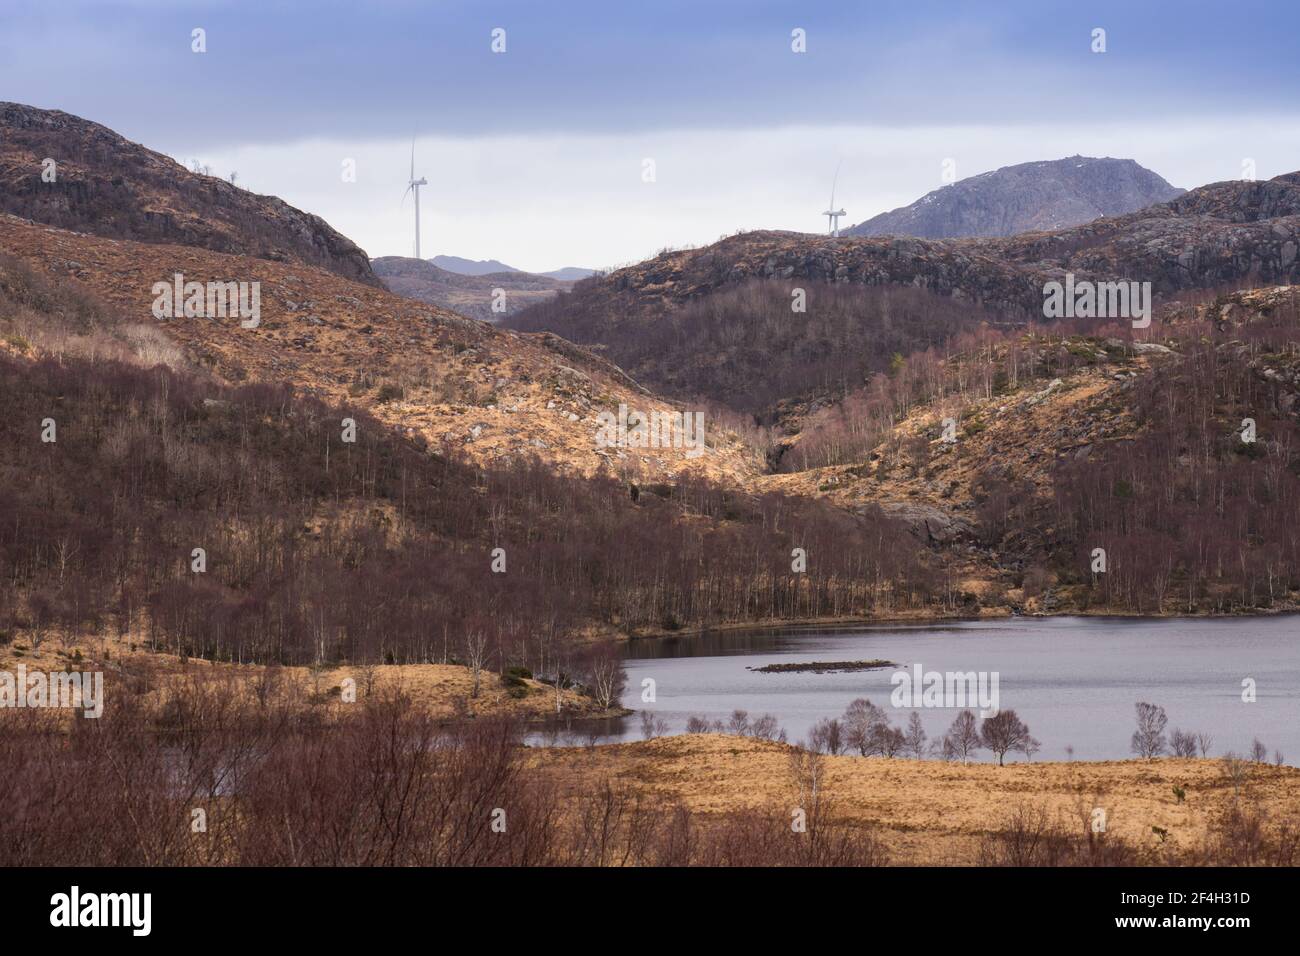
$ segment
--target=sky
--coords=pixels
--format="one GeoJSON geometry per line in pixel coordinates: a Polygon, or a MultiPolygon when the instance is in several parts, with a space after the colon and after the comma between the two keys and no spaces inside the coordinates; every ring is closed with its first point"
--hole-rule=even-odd
{"type": "Polygon", "coordinates": [[[413,142],[421,191],[421,253],[497,259],[532,272],[567,266],[606,268],[755,227],[821,232],[837,168],[835,201],[851,224],[905,204],[942,185],[946,159],[960,179],[1008,164],[1077,155],[1133,158],[1183,188],[1242,176],[1249,161],[1259,179],[1300,169],[1300,4],[1252,0],[1183,2],[887,0],[605,0],[590,2],[205,0],[4,0],[0,5],[0,98],[75,113],[186,163],[197,160],[216,173],[320,215],[374,256],[414,254],[414,210],[406,191],[413,142]],[[1096,29],[1105,30],[1105,52],[1093,52],[1096,29]],[[195,29],[203,30],[206,52],[193,52],[195,29]],[[504,52],[493,52],[495,30],[504,30],[504,52]],[[803,30],[805,52],[795,52],[794,30],[803,30]]]}

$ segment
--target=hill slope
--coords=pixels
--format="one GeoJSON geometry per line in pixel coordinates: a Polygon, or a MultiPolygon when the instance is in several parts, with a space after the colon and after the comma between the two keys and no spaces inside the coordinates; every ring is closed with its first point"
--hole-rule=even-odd
{"type": "MultiPolygon", "coordinates": [[[[67,284],[112,313],[178,344],[188,360],[230,383],[261,382],[290,384],[327,402],[360,404],[382,421],[435,445],[451,440],[480,463],[529,455],[581,473],[628,469],[673,474],[683,468],[744,473],[748,454],[720,433],[709,436],[705,455],[689,460],[682,449],[604,449],[596,443],[597,415],[625,404],[648,413],[671,408],[603,359],[550,335],[520,335],[310,267],[218,253],[194,247],[107,240],[0,215],[0,249],[50,281],[67,284]],[[179,318],[158,322],[151,314],[153,284],[180,273],[190,282],[260,281],[261,325],[242,329],[237,319],[179,318]]],[[[35,344],[41,339],[44,324],[38,316],[16,332],[35,344]]]]}
{"type": "Polygon", "coordinates": [[[908,206],[887,212],[849,228],[844,234],[855,236],[899,235],[926,238],[983,237],[1007,236],[1026,231],[1062,229],[1106,216],[1121,215],[1176,198],[1184,192],[1132,160],[1075,156],[1059,160],[1019,164],[984,173],[935,190],[908,206]]]}
{"type": "Polygon", "coordinates": [[[45,110],[14,103],[0,103],[0,211],[68,229],[112,238],[190,245],[227,253],[316,266],[369,285],[379,285],[364,251],[317,216],[297,209],[276,197],[253,194],[217,177],[193,173],[166,156],[129,141],[102,125],[56,110],[45,110]],[[49,157],[56,161],[54,182],[45,181],[42,162],[49,157]]]}
{"type": "Polygon", "coordinates": [[[571,293],[526,309],[506,322],[513,329],[552,331],[570,340],[604,348],[611,359],[652,388],[678,395],[700,393],[749,411],[782,398],[815,397],[833,384],[822,375],[791,390],[801,364],[819,356],[841,380],[873,369],[861,346],[881,341],[878,331],[892,322],[890,352],[929,347],[954,330],[981,323],[1016,324],[1043,318],[1044,284],[1072,273],[1079,279],[1150,282],[1157,304],[1187,290],[1289,284],[1300,278],[1300,173],[1261,182],[1228,182],[1202,187],[1170,202],[1062,230],[983,239],[928,239],[877,237],[832,238],[771,231],[744,233],[702,248],[674,252],[577,283],[571,293]],[[894,321],[880,292],[893,289],[898,298],[927,294],[934,301],[922,311],[932,320],[950,312],[938,326],[894,321]],[[761,302],[743,301],[746,287],[761,289],[761,302]],[[791,297],[804,290],[806,311],[796,311],[791,297]],[[865,301],[842,309],[835,302],[857,295],[865,301]],[[877,290],[875,303],[866,304],[869,289],[877,290]],[[762,386],[737,390],[737,381],[762,386]]]}

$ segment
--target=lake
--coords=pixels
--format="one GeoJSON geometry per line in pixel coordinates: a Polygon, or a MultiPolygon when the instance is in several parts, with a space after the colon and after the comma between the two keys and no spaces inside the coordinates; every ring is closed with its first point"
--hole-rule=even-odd
{"type": "MultiPolygon", "coordinates": [[[[894,668],[856,673],[760,673],[747,669],[775,663],[882,659],[909,669],[918,663],[926,671],[997,672],[1001,709],[1014,709],[1043,746],[1036,760],[1079,759],[1128,759],[1136,701],[1149,701],[1165,708],[1170,726],[1213,735],[1212,755],[1248,751],[1256,737],[1294,766],[1300,756],[1300,616],[1286,616],[1210,619],[1020,618],[935,624],[729,632],[635,641],[628,646],[626,708],[651,710],[666,722],[669,733],[682,733],[691,714],[725,721],[735,709],[776,716],[791,742],[801,741],[819,719],[841,715],[851,700],[863,696],[885,709],[897,727],[906,724],[911,708],[890,705],[894,668]],[[1257,700],[1243,702],[1243,680],[1254,680],[1257,700]],[[641,702],[645,680],[654,681],[655,702],[641,702]]],[[[601,741],[641,739],[639,714],[604,724],[601,741]]],[[[918,708],[931,739],[943,733],[960,708],[918,708]]]]}

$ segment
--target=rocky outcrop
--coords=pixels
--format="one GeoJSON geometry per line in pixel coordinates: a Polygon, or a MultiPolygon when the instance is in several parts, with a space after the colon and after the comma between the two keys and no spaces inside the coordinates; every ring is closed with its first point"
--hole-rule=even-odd
{"type": "Polygon", "coordinates": [[[975,529],[969,521],[941,508],[919,501],[882,501],[852,508],[855,513],[866,514],[877,508],[887,516],[903,523],[914,537],[929,546],[950,544],[960,540],[974,540],[975,529]]]}
{"type": "Polygon", "coordinates": [[[293,207],[276,197],[253,194],[221,178],[192,172],[170,158],[129,141],[104,126],[62,112],[0,102],[0,211],[66,229],[116,239],[195,246],[225,253],[317,266],[354,281],[380,286],[365,252],[319,217],[293,207]],[[54,179],[42,175],[47,158],[54,160],[54,179]]]}

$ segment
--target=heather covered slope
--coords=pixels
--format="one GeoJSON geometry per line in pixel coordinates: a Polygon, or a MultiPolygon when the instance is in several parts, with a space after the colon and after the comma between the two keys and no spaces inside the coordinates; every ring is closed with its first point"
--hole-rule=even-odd
{"type": "Polygon", "coordinates": [[[100,236],[146,242],[191,245],[215,251],[320,267],[343,277],[371,285],[379,285],[365,252],[319,217],[295,208],[276,197],[254,194],[217,177],[192,172],[170,158],[129,141],[108,128],[63,112],[0,102],[0,211],[40,222],[100,236]],[[46,157],[56,162],[53,182],[42,176],[46,157]]]}

